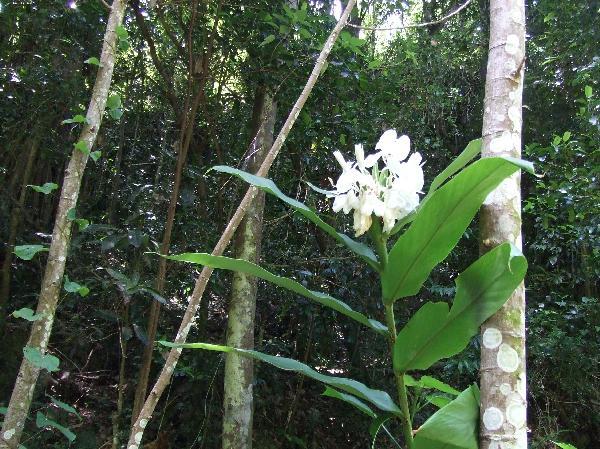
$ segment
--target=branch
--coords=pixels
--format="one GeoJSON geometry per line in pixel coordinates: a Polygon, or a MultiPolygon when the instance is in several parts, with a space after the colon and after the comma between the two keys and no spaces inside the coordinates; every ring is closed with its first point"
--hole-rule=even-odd
{"type": "MultiPolygon", "coordinates": [[[[274,143],[256,174],[261,177],[266,175],[283,145],[291,129],[300,113],[318,78],[332,49],[350,14],[357,0],[349,0],[347,6],[324,45],[321,51],[310,76],[274,143]]],[[[132,449],[139,449],[144,430],[163,392],[168,384],[181,353],[181,348],[172,348],[158,378],[131,430],[127,448],[132,449]]],[[[191,327],[207,284],[213,270],[205,266],[197,279],[185,313],[175,339],[175,343],[184,343],[191,327]]],[[[213,255],[221,255],[231,240],[249,205],[257,194],[257,189],[253,186],[249,188],[212,252],[213,255]]]]}
{"type": "Polygon", "coordinates": [[[104,0],[100,0],[104,7],[109,11],[111,11],[112,7],[104,0]]]}
{"type": "Polygon", "coordinates": [[[383,28],[373,27],[366,27],[352,24],[348,22],[347,26],[364,30],[369,31],[389,31],[406,29],[427,27],[429,26],[441,24],[456,15],[470,4],[472,0],[467,0],[466,2],[445,16],[439,19],[434,21],[426,22],[415,24],[396,27],[383,28]]]}

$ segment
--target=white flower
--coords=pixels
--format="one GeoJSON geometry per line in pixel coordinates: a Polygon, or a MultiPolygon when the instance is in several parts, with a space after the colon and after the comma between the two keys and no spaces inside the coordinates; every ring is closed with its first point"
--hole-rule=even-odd
{"type": "Polygon", "coordinates": [[[335,184],[335,190],[327,196],[335,198],[332,208],[336,212],[342,211],[346,214],[353,210],[355,236],[360,236],[370,229],[373,215],[382,218],[384,232],[391,231],[396,222],[414,210],[419,205],[419,195],[424,183],[420,153],[414,153],[405,161],[410,151],[410,139],[405,135],[398,137],[395,130],[388,130],[380,138],[376,147],[379,151],[365,158],[362,144],[355,145],[356,162],[346,161],[339,151],[333,153],[342,168],[342,173],[335,184]],[[381,158],[385,165],[380,171],[377,163],[381,158]]]}

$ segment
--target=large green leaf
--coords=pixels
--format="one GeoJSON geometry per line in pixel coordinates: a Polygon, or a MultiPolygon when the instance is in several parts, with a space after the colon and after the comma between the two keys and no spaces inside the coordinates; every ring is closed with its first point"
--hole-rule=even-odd
{"type": "Polygon", "coordinates": [[[235,259],[222,256],[215,256],[205,253],[182,253],[184,254],[169,256],[162,256],[172,260],[194,263],[214,268],[230,270],[252,275],[270,282],[281,287],[285,288],[310,299],[322,305],[330,308],[382,334],[387,334],[387,327],[378,321],[368,318],[364,315],[354,310],[345,303],[325,293],[309,290],[301,284],[291,279],[276,275],[253,263],[243,260],[235,259]]]}
{"type": "Polygon", "coordinates": [[[304,204],[296,200],[285,195],[272,180],[254,175],[228,166],[214,166],[214,170],[234,175],[240,178],[246,182],[276,197],[288,205],[320,228],[336,240],[343,244],[366,261],[373,268],[378,269],[378,263],[377,258],[372,249],[365,245],[352,239],[346,235],[338,232],[331,226],[324,221],[310,208],[304,204]]]}
{"type": "Polygon", "coordinates": [[[414,449],[478,449],[479,390],[477,385],[473,385],[464,391],[454,400],[440,409],[425,422],[416,432],[414,442],[414,449]]]}
{"type": "Polygon", "coordinates": [[[297,372],[318,381],[330,386],[346,392],[360,399],[368,401],[380,409],[394,414],[401,415],[401,411],[386,392],[379,390],[372,389],[355,380],[321,374],[310,367],[296,360],[288,358],[273,356],[256,351],[234,348],[226,346],[203,343],[199,343],[177,344],[163,341],[159,341],[160,344],[166,346],[180,348],[201,349],[224,352],[231,352],[268,363],[280,369],[297,372]]]}
{"type": "Polygon", "coordinates": [[[505,243],[493,249],[481,257],[456,278],[456,295],[451,309],[446,302],[429,302],[422,306],[399,333],[394,346],[393,360],[394,370],[401,373],[414,369],[424,370],[439,360],[457,354],[465,348],[472,337],[477,334],[480,325],[500,308],[523,279],[527,268],[527,263],[524,257],[515,246],[505,243]]]}
{"type": "Polygon", "coordinates": [[[468,226],[487,195],[505,179],[520,168],[530,169],[530,164],[519,160],[507,158],[485,158],[477,161],[466,168],[432,194],[428,201],[421,207],[407,231],[399,237],[389,254],[388,263],[382,277],[383,298],[387,305],[398,299],[416,294],[434,267],[448,256],[468,226]]]}

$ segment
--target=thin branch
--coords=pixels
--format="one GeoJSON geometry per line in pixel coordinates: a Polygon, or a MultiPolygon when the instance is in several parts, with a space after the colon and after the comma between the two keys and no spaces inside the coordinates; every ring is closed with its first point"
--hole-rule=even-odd
{"type": "Polygon", "coordinates": [[[406,29],[415,28],[419,28],[431,26],[441,24],[456,15],[470,4],[472,0],[467,0],[466,2],[445,16],[437,20],[433,21],[395,27],[377,28],[379,27],[366,27],[357,25],[350,23],[346,25],[350,27],[368,31],[389,31],[406,29]]]}
{"type": "MultiPolygon", "coordinates": [[[[349,0],[347,6],[324,45],[321,51],[310,76],[274,143],[257,172],[257,176],[265,176],[269,170],[285,141],[323,69],[326,61],[357,0],[349,0]]],[[[127,448],[136,449],[140,447],[145,427],[150,419],[161,396],[169,382],[182,350],[178,348],[172,348],[158,378],[131,430],[127,448]]],[[[175,338],[175,343],[185,343],[213,269],[204,267],[197,279],[193,292],[189,299],[189,303],[175,338]]],[[[248,207],[258,192],[257,188],[250,186],[245,195],[212,252],[213,255],[221,255],[231,240],[248,207]]]]}
{"type": "Polygon", "coordinates": [[[112,9],[112,5],[111,7],[105,0],[100,0],[104,7],[109,11],[112,9]]]}

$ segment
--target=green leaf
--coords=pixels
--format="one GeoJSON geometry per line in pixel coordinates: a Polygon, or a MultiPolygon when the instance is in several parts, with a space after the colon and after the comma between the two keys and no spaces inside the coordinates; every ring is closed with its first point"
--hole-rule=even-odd
{"type": "Polygon", "coordinates": [[[142,293],[146,293],[150,295],[151,297],[157,301],[162,304],[167,304],[167,302],[165,298],[156,290],[152,288],[144,286],[142,286],[137,288],[137,291],[142,293]]]}
{"type": "Polygon", "coordinates": [[[355,397],[346,393],[343,393],[327,386],[326,389],[321,395],[338,399],[348,403],[372,418],[377,418],[377,416],[366,404],[355,397]]]}
{"type": "Polygon", "coordinates": [[[569,131],[565,131],[562,138],[563,142],[567,142],[570,138],[571,136],[571,132],[569,131]]]}
{"type": "Polygon", "coordinates": [[[116,108],[114,109],[110,109],[109,111],[109,115],[115,120],[120,120],[123,114],[123,110],[120,108],[116,108]]]}
{"type": "Polygon", "coordinates": [[[400,415],[401,411],[386,392],[379,390],[372,389],[355,380],[321,374],[308,366],[296,360],[283,357],[278,357],[254,351],[204,343],[177,344],[163,341],[159,341],[160,344],[169,347],[197,349],[201,349],[224,352],[233,352],[243,356],[266,362],[280,369],[297,372],[327,385],[337,388],[369,402],[382,410],[400,415]]]}
{"type": "Polygon", "coordinates": [[[122,106],[121,98],[120,98],[119,94],[113,94],[108,97],[107,101],[106,106],[109,109],[114,109],[121,108],[122,106]]]}
{"type": "Polygon", "coordinates": [[[68,440],[69,442],[73,442],[76,438],[76,435],[68,428],[63,426],[52,420],[47,418],[43,413],[37,411],[36,418],[36,426],[39,428],[44,428],[49,427],[54,428],[61,432],[68,440]]]}
{"type": "Polygon", "coordinates": [[[70,221],[72,221],[76,220],[76,208],[74,207],[68,210],[66,218],[70,221]]]}
{"type": "Polygon", "coordinates": [[[85,116],[78,114],[79,115],[75,115],[73,118],[62,121],[62,124],[67,124],[80,123],[78,124],[84,123],[88,123],[87,119],[85,116]]]}
{"type": "Polygon", "coordinates": [[[551,441],[561,449],[577,449],[576,447],[568,443],[566,443],[551,441]]]}
{"type": "Polygon", "coordinates": [[[425,397],[428,402],[436,406],[436,407],[441,408],[449,404],[453,400],[446,396],[438,395],[428,395],[425,397]]]}
{"type": "Polygon", "coordinates": [[[414,440],[414,449],[478,449],[479,390],[475,384],[464,391],[455,399],[432,415],[416,432],[414,440]]]}
{"type": "Polygon", "coordinates": [[[28,185],[26,186],[31,188],[35,191],[46,195],[57,189],[59,186],[55,183],[48,182],[41,186],[35,185],[28,185]]]}
{"type": "Polygon", "coordinates": [[[296,200],[285,195],[275,184],[272,180],[254,175],[228,166],[216,166],[212,169],[237,176],[246,182],[276,197],[291,207],[324,231],[337,241],[343,244],[363,259],[373,268],[378,269],[377,257],[371,248],[346,236],[345,234],[339,233],[331,226],[322,220],[314,211],[304,204],[296,200]]]}
{"type": "Polygon", "coordinates": [[[591,86],[587,85],[586,85],[584,89],[584,92],[587,99],[591,98],[593,94],[593,90],[591,86]]]}
{"type": "Polygon", "coordinates": [[[252,275],[294,292],[300,295],[308,298],[324,306],[332,309],[382,334],[387,334],[387,327],[375,320],[367,318],[366,316],[354,310],[345,303],[325,293],[314,291],[308,289],[298,282],[291,279],[276,275],[255,264],[248,261],[230,258],[222,256],[215,256],[204,253],[182,253],[184,254],[169,256],[161,256],[173,260],[199,264],[210,267],[220,269],[230,270],[252,275]]]}
{"type": "Polygon", "coordinates": [[[408,229],[398,239],[389,254],[388,263],[381,277],[384,302],[389,305],[397,299],[417,294],[423,283],[428,277],[433,268],[447,257],[465,231],[488,194],[506,178],[523,166],[523,161],[513,159],[492,157],[481,159],[470,165],[433,193],[427,202],[422,206],[408,229]]]}
{"type": "Polygon", "coordinates": [[[90,153],[90,156],[93,161],[96,162],[98,161],[102,154],[102,152],[100,151],[94,151],[90,153]]]}
{"type": "Polygon", "coordinates": [[[69,413],[76,415],[77,417],[81,419],[80,415],[74,407],[51,396],[49,396],[52,402],[53,403],[60,408],[68,412],[69,413]]]}
{"type": "Polygon", "coordinates": [[[89,225],[90,224],[88,220],[86,219],[81,218],[73,220],[78,226],[79,231],[82,231],[86,229],[89,225]]]}
{"type": "Polygon", "coordinates": [[[92,65],[97,65],[95,66],[101,67],[102,66],[98,58],[96,57],[90,57],[84,61],[84,63],[92,65]]]}
{"type": "Polygon", "coordinates": [[[431,193],[436,190],[450,177],[462,169],[478,155],[480,154],[482,143],[482,139],[477,139],[469,142],[466,147],[443,171],[434,178],[429,189],[431,193]]]}
{"type": "Polygon", "coordinates": [[[394,370],[399,373],[417,369],[423,371],[439,360],[457,354],[465,348],[472,337],[478,333],[480,325],[500,308],[523,279],[527,268],[527,262],[518,249],[508,242],[493,249],[481,257],[456,278],[456,295],[451,309],[446,302],[428,302],[420,308],[399,333],[393,348],[393,360],[394,370]]]}
{"type": "Polygon", "coordinates": [[[430,376],[422,376],[419,380],[420,385],[424,388],[435,389],[442,392],[450,394],[456,396],[460,394],[460,391],[459,391],[447,384],[437,379],[430,376]]]}
{"type": "Polygon", "coordinates": [[[44,354],[37,348],[30,347],[24,346],[23,351],[24,357],[31,363],[36,366],[46,370],[50,372],[58,371],[59,364],[60,362],[58,358],[50,354],[44,354]]]}
{"type": "Polygon", "coordinates": [[[65,274],[64,290],[70,293],[76,293],[83,297],[87,296],[91,290],[89,288],[76,282],[70,280],[68,276],[65,274]]]}
{"type": "Polygon", "coordinates": [[[128,34],[127,30],[121,25],[118,25],[115,30],[116,34],[119,39],[127,39],[129,35],[128,34]]]}
{"type": "Polygon", "coordinates": [[[78,150],[87,155],[90,151],[88,146],[86,142],[84,141],[78,141],[78,142],[74,144],[74,148],[78,150]]]}
{"type": "Polygon", "coordinates": [[[16,318],[21,318],[31,322],[33,322],[43,318],[45,314],[35,314],[33,310],[29,308],[22,308],[20,309],[15,311],[11,314],[16,318]]]}
{"type": "Polygon", "coordinates": [[[275,35],[271,34],[265,38],[259,46],[260,47],[264,46],[272,42],[276,39],[275,35]]]}
{"type": "Polygon", "coordinates": [[[30,260],[39,252],[46,252],[50,250],[42,245],[34,244],[32,245],[22,245],[14,247],[14,254],[19,258],[23,260],[30,260]]]}

